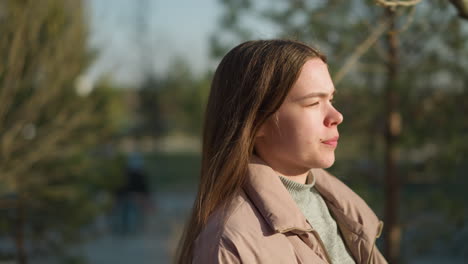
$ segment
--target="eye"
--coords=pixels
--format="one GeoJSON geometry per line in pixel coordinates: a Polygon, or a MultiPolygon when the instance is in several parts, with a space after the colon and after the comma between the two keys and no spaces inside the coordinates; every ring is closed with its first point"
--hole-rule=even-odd
{"type": "Polygon", "coordinates": [[[316,103],[313,103],[309,105],[306,105],[309,107],[314,106],[319,104],[319,102],[314,102],[316,103]]]}
{"type": "Polygon", "coordinates": [[[334,104],[335,103],[335,99],[333,98],[329,100],[331,104],[334,104]]]}

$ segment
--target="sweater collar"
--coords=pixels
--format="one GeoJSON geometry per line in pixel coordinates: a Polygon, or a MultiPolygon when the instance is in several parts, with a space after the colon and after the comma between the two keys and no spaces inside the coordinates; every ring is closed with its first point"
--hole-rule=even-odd
{"type": "Polygon", "coordinates": [[[279,174],[278,176],[283,184],[285,186],[289,193],[302,193],[309,192],[312,187],[314,186],[315,182],[315,178],[313,174],[312,174],[310,170],[309,172],[306,179],[306,183],[304,184],[299,183],[279,174]]]}

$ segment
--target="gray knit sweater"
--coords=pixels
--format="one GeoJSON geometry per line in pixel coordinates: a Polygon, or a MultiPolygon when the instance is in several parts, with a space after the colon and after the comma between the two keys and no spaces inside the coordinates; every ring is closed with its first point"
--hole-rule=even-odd
{"type": "Polygon", "coordinates": [[[282,182],[290,194],[300,210],[311,225],[318,233],[333,264],[342,264],[355,263],[353,259],[350,255],[344,243],[336,223],[329,211],[325,202],[314,186],[315,182],[315,178],[312,173],[309,173],[306,184],[298,183],[280,175],[279,176],[282,182]]]}

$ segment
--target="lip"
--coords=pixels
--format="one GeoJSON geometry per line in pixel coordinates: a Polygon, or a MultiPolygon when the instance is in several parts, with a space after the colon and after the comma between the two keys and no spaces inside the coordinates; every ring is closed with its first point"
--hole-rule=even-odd
{"type": "Polygon", "coordinates": [[[335,147],[336,147],[338,143],[339,136],[338,136],[328,139],[322,141],[322,143],[327,144],[325,145],[329,145],[335,147]]]}

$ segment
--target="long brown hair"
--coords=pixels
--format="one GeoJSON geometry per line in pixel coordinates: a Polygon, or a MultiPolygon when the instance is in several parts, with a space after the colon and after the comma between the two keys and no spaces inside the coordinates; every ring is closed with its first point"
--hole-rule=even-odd
{"type": "Polygon", "coordinates": [[[253,152],[255,136],[261,125],[280,107],[289,91],[297,79],[302,67],[307,60],[313,58],[319,58],[326,62],[325,56],[315,49],[297,41],[287,40],[259,40],[242,43],[234,48],[223,58],[216,71],[212,83],[205,115],[203,135],[201,175],[198,192],[190,219],[180,242],[176,262],[177,264],[191,263],[194,241],[204,227],[213,211],[227,206],[238,193],[242,186],[246,176],[249,160],[253,152]]]}

